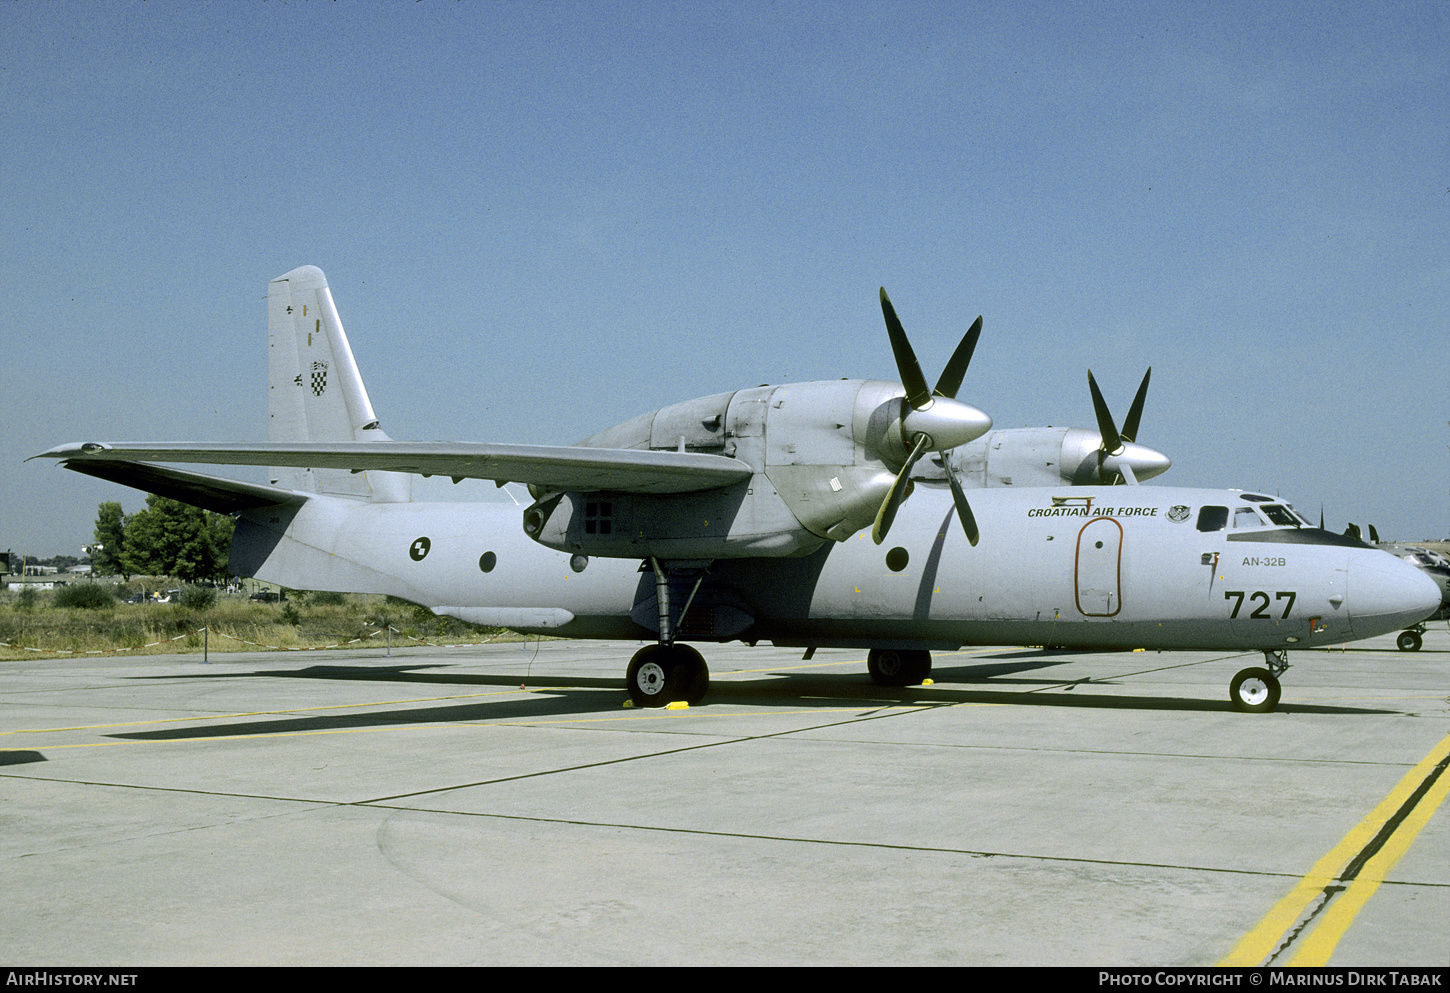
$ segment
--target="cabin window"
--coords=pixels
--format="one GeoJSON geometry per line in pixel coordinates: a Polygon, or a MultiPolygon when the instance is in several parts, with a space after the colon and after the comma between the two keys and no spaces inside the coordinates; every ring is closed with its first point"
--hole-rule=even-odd
{"type": "Polygon", "coordinates": [[[1225,530],[1228,520],[1228,508],[1223,506],[1205,506],[1200,509],[1196,528],[1201,532],[1211,532],[1225,530]]]}

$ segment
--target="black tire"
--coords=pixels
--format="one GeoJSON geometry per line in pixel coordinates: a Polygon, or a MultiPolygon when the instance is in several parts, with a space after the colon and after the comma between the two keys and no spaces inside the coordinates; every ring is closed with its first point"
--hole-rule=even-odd
{"type": "Polygon", "coordinates": [[[1414,631],[1405,631],[1400,633],[1397,639],[1397,646],[1400,651],[1418,651],[1422,646],[1422,638],[1420,634],[1414,631]]]}
{"type": "Polygon", "coordinates": [[[1249,667],[1237,673],[1230,684],[1230,698],[1235,708],[1243,712],[1264,713],[1274,711],[1280,699],[1281,689],[1279,681],[1269,670],[1258,667],[1249,667]]]}
{"type": "Polygon", "coordinates": [[[684,702],[692,706],[699,705],[708,691],[709,683],[708,667],[699,652],[687,645],[647,645],[634,655],[626,672],[627,689],[635,706],[646,708],[661,708],[672,702],[684,702]]]}
{"type": "Polygon", "coordinates": [[[710,680],[708,667],[703,657],[698,651],[687,645],[673,645],[673,650],[677,653],[675,676],[677,683],[675,691],[680,695],[676,698],[682,700],[692,707],[699,705],[707,694],[710,680]]]}
{"type": "Polygon", "coordinates": [[[674,654],[667,645],[647,645],[633,656],[626,672],[626,686],[635,707],[656,708],[665,706],[671,699],[673,673],[676,668],[674,654]]]}
{"type": "Polygon", "coordinates": [[[923,650],[872,649],[868,654],[868,674],[877,685],[889,687],[901,687],[920,684],[929,676],[932,666],[930,652],[923,650]]]}

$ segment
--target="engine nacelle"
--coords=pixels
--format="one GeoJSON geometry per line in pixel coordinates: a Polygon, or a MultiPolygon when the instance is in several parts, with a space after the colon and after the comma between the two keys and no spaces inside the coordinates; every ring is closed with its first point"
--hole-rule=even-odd
{"type": "Polygon", "coordinates": [[[966,485],[978,487],[1084,485],[1112,484],[1121,478],[1121,468],[1126,464],[1139,482],[1161,475],[1171,467],[1171,459],[1155,450],[1132,443],[1125,443],[1120,453],[1103,456],[1100,477],[1098,456],[1103,440],[1098,432],[1084,429],[1042,427],[997,430],[949,453],[959,478],[966,485]]]}
{"type": "Polygon", "coordinates": [[[544,545],[568,552],[599,556],[686,559],[797,556],[816,550],[825,539],[843,541],[872,524],[912,446],[911,424],[932,435],[979,434],[991,421],[974,408],[944,399],[923,414],[906,405],[901,384],[882,381],[843,380],[761,387],[676,403],[607,429],[578,444],[596,448],[698,452],[732,457],[750,466],[755,475],[745,483],[691,494],[551,493],[532,488],[537,502],[525,512],[525,532],[544,545]]]}

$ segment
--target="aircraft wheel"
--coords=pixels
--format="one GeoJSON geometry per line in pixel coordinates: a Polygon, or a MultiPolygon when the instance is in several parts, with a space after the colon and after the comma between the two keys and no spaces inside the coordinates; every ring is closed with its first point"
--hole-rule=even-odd
{"type": "Polygon", "coordinates": [[[1278,679],[1265,668],[1251,667],[1241,671],[1233,678],[1230,688],[1230,697],[1234,707],[1240,711],[1261,713],[1273,711],[1280,699],[1281,689],[1278,679]]]}
{"type": "Polygon", "coordinates": [[[637,652],[630,662],[626,676],[627,689],[636,707],[659,708],[673,702],[681,701],[694,705],[698,704],[708,692],[709,674],[703,657],[691,647],[682,645],[648,645],[637,652]]]}
{"type": "Polygon", "coordinates": [[[1400,651],[1418,651],[1422,646],[1422,638],[1416,631],[1404,631],[1397,637],[1397,646],[1400,651]]]}
{"type": "Polygon", "coordinates": [[[921,684],[931,673],[931,657],[929,652],[924,650],[873,649],[868,654],[868,673],[878,686],[899,687],[921,684]]]}
{"type": "Polygon", "coordinates": [[[626,677],[627,690],[635,706],[651,708],[662,707],[671,700],[672,678],[676,666],[673,653],[668,645],[647,645],[634,655],[628,667],[626,677]]]}

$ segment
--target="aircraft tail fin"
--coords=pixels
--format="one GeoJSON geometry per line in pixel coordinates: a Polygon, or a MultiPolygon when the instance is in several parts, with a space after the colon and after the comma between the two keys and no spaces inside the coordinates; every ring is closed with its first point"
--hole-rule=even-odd
{"type": "MultiPolygon", "coordinates": [[[[268,440],[276,442],[341,441],[390,441],[379,426],[323,272],[315,266],[302,266],[272,280],[268,288],[269,338],[268,440]]],[[[297,491],[329,494],[386,503],[407,502],[411,499],[411,475],[373,470],[355,473],[341,469],[272,468],[269,478],[273,485],[297,491]]]]}

